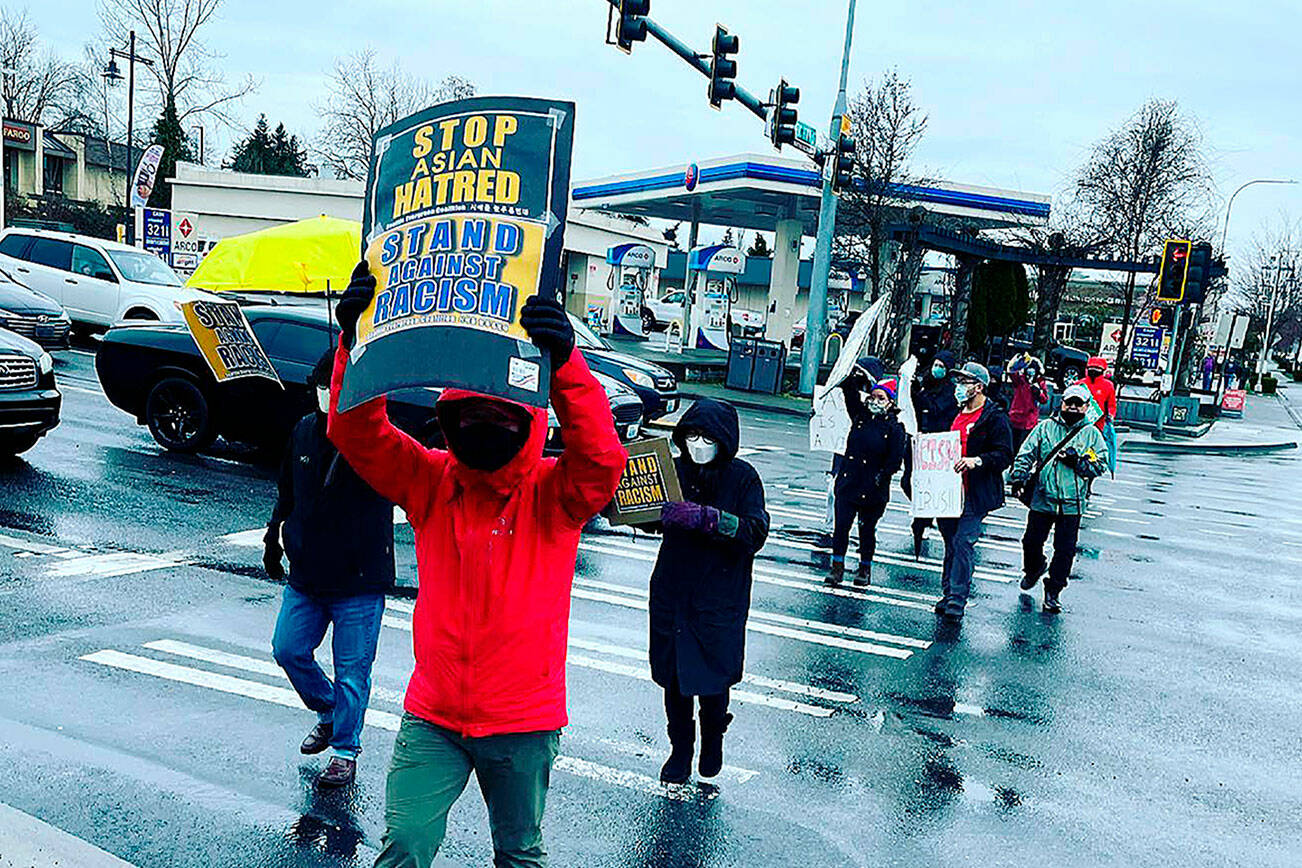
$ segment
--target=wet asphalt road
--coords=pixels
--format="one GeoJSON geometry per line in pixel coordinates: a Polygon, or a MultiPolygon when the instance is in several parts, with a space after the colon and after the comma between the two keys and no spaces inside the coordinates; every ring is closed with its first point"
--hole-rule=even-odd
{"type": "MultiPolygon", "coordinates": [[[[988,521],[973,602],[961,632],[940,630],[930,610],[938,592],[938,538],[921,563],[912,560],[902,499],[884,518],[870,593],[826,589],[820,584],[823,458],[806,453],[800,420],[743,413],[743,443],[766,482],[775,531],[758,564],[745,682],[737,688],[723,774],[715,784],[664,789],[654,780],[667,747],[659,693],[646,676],[645,595],[656,540],[606,530],[585,536],[578,564],[571,625],[570,716],[550,795],[545,829],[554,866],[888,865],[1297,865],[1302,784],[1289,768],[1297,761],[1302,542],[1302,464],[1297,457],[1123,456],[1118,481],[1101,483],[1061,618],[1045,616],[1015,586],[1023,510],[1010,506],[988,521]]],[[[270,660],[269,639],[281,588],[261,578],[258,540],[272,501],[272,472],[233,450],[195,459],[167,454],[100,395],[89,354],[68,351],[57,358],[65,397],[63,424],[23,459],[0,470],[0,799],[142,866],[369,865],[382,830],[383,777],[410,662],[410,603],[395,596],[383,632],[358,784],[349,793],[318,795],[311,782],[321,760],[300,758],[296,746],[312,722],[270,660]]],[[[440,865],[483,865],[491,861],[485,813],[473,785],[453,811],[440,865]]],[[[399,527],[399,574],[414,583],[410,531],[399,527]]]]}

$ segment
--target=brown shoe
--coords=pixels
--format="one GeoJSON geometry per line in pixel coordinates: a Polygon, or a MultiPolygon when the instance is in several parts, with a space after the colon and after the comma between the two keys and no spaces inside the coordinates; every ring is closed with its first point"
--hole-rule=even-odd
{"type": "Polygon", "coordinates": [[[309,733],[303,741],[300,747],[301,753],[308,755],[320,753],[328,747],[333,734],[333,728],[332,723],[318,723],[309,733]]]}
{"type": "Polygon", "coordinates": [[[317,785],[322,788],[339,788],[352,784],[355,778],[356,766],[356,761],[335,755],[319,776],[317,780],[317,785]]]}

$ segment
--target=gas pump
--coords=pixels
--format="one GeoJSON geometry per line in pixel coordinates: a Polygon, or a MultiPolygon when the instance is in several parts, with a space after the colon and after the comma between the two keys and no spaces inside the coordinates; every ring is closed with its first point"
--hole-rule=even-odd
{"type": "Polygon", "coordinates": [[[689,346],[698,349],[728,350],[731,306],[737,297],[737,276],[744,271],[746,258],[738,248],[724,245],[711,245],[691,250],[689,254],[689,269],[693,276],[690,341],[689,346]]]}
{"type": "Polygon", "coordinates": [[[611,324],[612,334],[646,338],[646,329],[642,314],[645,304],[645,295],[651,272],[655,264],[655,253],[649,246],[637,244],[623,244],[609,247],[606,260],[611,267],[608,283],[615,312],[611,324]]]}

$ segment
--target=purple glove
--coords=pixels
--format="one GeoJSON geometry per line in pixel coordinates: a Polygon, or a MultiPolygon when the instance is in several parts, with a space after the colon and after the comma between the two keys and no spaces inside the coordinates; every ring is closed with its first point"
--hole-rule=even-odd
{"type": "Polygon", "coordinates": [[[716,508],[689,502],[670,502],[662,507],[661,519],[664,526],[710,534],[719,526],[719,512],[716,508]]]}

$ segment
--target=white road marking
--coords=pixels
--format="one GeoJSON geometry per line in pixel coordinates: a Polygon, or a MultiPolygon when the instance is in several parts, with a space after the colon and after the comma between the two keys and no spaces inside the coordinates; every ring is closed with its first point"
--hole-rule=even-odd
{"type": "Polygon", "coordinates": [[[85,554],[65,559],[49,567],[46,574],[52,577],[65,578],[84,576],[115,577],[180,566],[185,563],[182,559],[165,555],[161,556],[131,552],[112,552],[108,553],[85,554]]]}
{"type": "MultiPolygon", "coordinates": [[[[832,715],[832,709],[777,697],[735,689],[730,692],[732,699],[745,703],[761,705],[821,718],[832,715]]],[[[594,658],[572,652],[567,654],[567,664],[649,682],[651,678],[649,668],[594,658]]],[[[413,629],[411,622],[395,616],[385,615],[381,622],[386,626],[409,632],[413,629]]],[[[623,601],[617,604],[627,605],[636,601],[623,601]]]]}
{"type": "MultiPolygon", "coordinates": [[[[302,703],[292,690],[160,661],[110,649],[106,649],[83,655],[80,659],[109,667],[126,670],[292,708],[303,709],[302,703]]],[[[691,801],[699,798],[710,799],[716,794],[705,793],[691,786],[667,787],[649,776],[569,756],[557,756],[554,768],[586,778],[678,801],[691,801]]],[[[367,725],[394,732],[399,730],[400,716],[369,708],[364,716],[367,725]]]]}
{"type": "Polygon", "coordinates": [[[220,539],[229,544],[237,546],[262,548],[267,528],[255,528],[249,530],[236,532],[223,535],[220,539]]]}
{"type": "MultiPolygon", "coordinates": [[[[591,744],[598,744],[618,753],[643,759],[658,761],[657,749],[650,746],[629,743],[603,737],[592,737],[576,732],[572,725],[564,731],[566,739],[570,741],[579,741],[591,744]]],[[[733,780],[738,783],[744,783],[758,776],[761,772],[725,764],[719,777],[733,780]]]]}
{"type": "MultiPolygon", "coordinates": [[[[748,616],[836,635],[887,642],[922,649],[930,647],[929,641],[824,622],[792,617],[759,609],[751,608],[748,616]]],[[[649,589],[585,578],[576,578],[573,582],[577,585],[624,594],[641,598],[649,598],[649,589]]]]}
{"type": "Polygon", "coordinates": [[[0,534],[0,545],[23,552],[29,552],[44,555],[62,555],[70,550],[65,547],[55,546],[0,534]]]}
{"type": "MultiPolygon", "coordinates": [[[[271,660],[248,657],[175,640],[164,639],[144,643],[142,647],[226,667],[288,680],[283,670],[271,660]]],[[[373,699],[401,706],[404,693],[374,684],[370,692],[373,699]]]]}
{"type": "Polygon", "coordinates": [[[67,391],[96,396],[108,400],[103,392],[99,390],[70,385],[65,382],[57,384],[57,388],[61,391],[67,391]]]}

